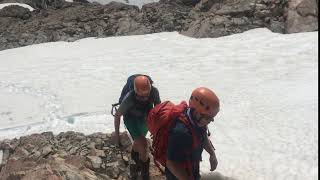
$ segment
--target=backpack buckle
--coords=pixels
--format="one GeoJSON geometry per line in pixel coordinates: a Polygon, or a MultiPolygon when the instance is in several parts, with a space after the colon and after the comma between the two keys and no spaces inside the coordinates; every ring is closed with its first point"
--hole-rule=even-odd
{"type": "Polygon", "coordinates": [[[119,105],[121,104],[119,103],[114,103],[116,104],[112,104],[111,113],[112,116],[115,116],[116,112],[117,113],[119,105]]]}

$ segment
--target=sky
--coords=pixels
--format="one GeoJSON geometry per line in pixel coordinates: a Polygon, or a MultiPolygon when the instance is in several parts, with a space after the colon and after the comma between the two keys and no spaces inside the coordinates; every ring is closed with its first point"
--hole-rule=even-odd
{"type": "MultiPolygon", "coordinates": [[[[113,118],[110,114],[111,104],[117,101],[128,76],[137,73],[143,73],[151,76],[160,92],[162,101],[169,100],[175,103],[189,99],[192,90],[200,86],[207,86],[216,93],[221,102],[221,109],[214,122],[209,125],[212,134],[210,137],[216,149],[216,154],[219,162],[216,174],[238,180],[312,180],[318,178],[318,43],[318,32],[287,34],[277,34],[263,28],[218,38],[196,39],[180,35],[177,31],[143,35],[100,38],[88,38],[72,42],[53,42],[0,51],[0,140],[36,133],[51,131],[55,133],[72,130],[88,134],[98,132],[113,133],[113,118]]],[[[204,152],[201,167],[201,174],[208,174],[210,169],[208,153],[204,152]]],[[[122,121],[121,131],[126,131],[122,121]]]]}

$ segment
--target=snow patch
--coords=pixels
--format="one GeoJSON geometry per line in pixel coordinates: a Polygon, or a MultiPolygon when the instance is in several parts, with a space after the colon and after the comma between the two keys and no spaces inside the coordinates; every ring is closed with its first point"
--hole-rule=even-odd
{"type": "Polygon", "coordinates": [[[136,6],[140,8],[141,9],[143,5],[150,3],[157,2],[159,2],[159,0],[142,0],[144,1],[138,0],[87,0],[92,3],[92,2],[96,2],[103,5],[107,4],[113,1],[115,2],[119,2],[122,3],[136,6]]]}
{"type": "Polygon", "coordinates": [[[4,4],[0,4],[0,10],[5,7],[9,6],[16,5],[29,9],[30,11],[34,11],[34,8],[29,5],[21,3],[2,3],[4,4]]]}

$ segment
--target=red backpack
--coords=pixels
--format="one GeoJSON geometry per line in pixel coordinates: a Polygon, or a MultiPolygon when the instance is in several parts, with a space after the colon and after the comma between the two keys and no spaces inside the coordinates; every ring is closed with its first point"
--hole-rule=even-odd
{"type": "MultiPolygon", "coordinates": [[[[199,143],[199,141],[189,121],[185,115],[184,111],[188,106],[185,100],[178,105],[174,105],[171,101],[166,101],[157,105],[150,111],[148,115],[147,122],[148,129],[151,134],[152,143],[151,154],[153,155],[155,164],[157,165],[159,169],[163,172],[159,164],[161,164],[164,168],[166,164],[167,155],[168,139],[169,131],[175,123],[175,120],[179,120],[185,124],[190,130],[192,134],[193,142],[192,147],[193,149],[197,147],[199,143]]],[[[191,162],[188,162],[180,164],[191,171],[191,162]]]]}

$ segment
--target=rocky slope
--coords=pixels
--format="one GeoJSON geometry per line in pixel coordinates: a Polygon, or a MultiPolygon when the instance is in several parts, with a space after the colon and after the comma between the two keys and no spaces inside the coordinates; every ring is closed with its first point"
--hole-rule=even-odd
{"type": "MultiPolygon", "coordinates": [[[[84,134],[73,132],[64,132],[57,135],[56,136],[49,132],[44,133],[25,136],[18,139],[0,141],[0,180],[60,180],[64,179],[75,180],[106,180],[111,179],[123,180],[130,179],[130,165],[134,164],[130,157],[130,151],[131,141],[126,133],[121,134],[121,141],[123,145],[122,150],[112,145],[111,134],[98,133],[86,136],[84,134]]],[[[164,179],[159,170],[152,164],[150,171],[153,180],[160,180],[164,179]]]]}
{"type": "Polygon", "coordinates": [[[9,6],[0,10],[0,50],[18,47],[45,42],[62,41],[73,41],[87,37],[101,37],[144,34],[168,31],[177,31],[184,35],[197,38],[212,37],[218,37],[242,32],[253,28],[266,27],[275,32],[284,33],[288,33],[310,31],[318,30],[318,0],[271,0],[161,0],[160,2],[147,4],[140,9],[138,7],[114,2],[105,5],[101,5],[96,3],[89,3],[84,0],[78,0],[72,3],[61,0],[0,0],[0,3],[15,2],[26,3],[35,8],[34,12],[19,6],[9,6]]]}

